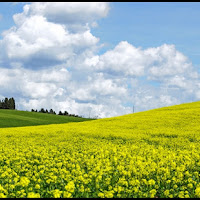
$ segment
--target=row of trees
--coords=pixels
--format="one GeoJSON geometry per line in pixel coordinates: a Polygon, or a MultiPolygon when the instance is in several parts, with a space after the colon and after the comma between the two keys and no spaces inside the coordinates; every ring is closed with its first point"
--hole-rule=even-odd
{"type": "Polygon", "coordinates": [[[53,109],[50,109],[49,112],[46,108],[46,110],[43,108],[40,109],[42,110],[37,111],[37,108],[36,110],[32,109],[31,108],[31,112],[36,112],[45,113],[52,114],[56,114],[55,110],[54,112],[53,109]]]}
{"type": "MultiPolygon", "coordinates": [[[[57,115],[56,114],[55,110],[54,112],[53,109],[50,109],[49,112],[46,108],[46,110],[43,108],[41,108],[38,112],[37,109],[36,110],[32,109],[31,108],[31,112],[37,112],[44,113],[53,114],[57,115]]],[[[59,111],[58,115],[70,116],[77,117],[82,117],[80,116],[74,114],[70,114],[66,111],[62,112],[63,111],[59,111]]]]}
{"type": "Polygon", "coordinates": [[[7,96],[5,99],[1,100],[0,101],[0,109],[15,109],[15,101],[13,97],[8,99],[7,96]]]}
{"type": "MultiPolygon", "coordinates": [[[[15,99],[13,97],[8,99],[7,96],[5,99],[1,100],[0,101],[0,109],[16,109],[15,106],[15,99]]],[[[52,109],[51,108],[48,112],[47,108],[46,110],[43,108],[42,107],[39,111],[32,109],[31,108],[31,112],[36,112],[45,113],[52,114],[56,115],[56,112],[52,109]]],[[[77,117],[82,117],[77,115],[73,114],[69,114],[67,111],[61,112],[63,111],[59,111],[58,115],[70,116],[77,117]]]]}

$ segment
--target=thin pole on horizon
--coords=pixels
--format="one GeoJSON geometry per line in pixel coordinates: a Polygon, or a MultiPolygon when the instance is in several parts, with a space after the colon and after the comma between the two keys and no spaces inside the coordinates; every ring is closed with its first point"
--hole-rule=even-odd
{"type": "Polygon", "coordinates": [[[92,108],[90,106],[89,108],[89,119],[90,117],[90,116],[92,108]]]}

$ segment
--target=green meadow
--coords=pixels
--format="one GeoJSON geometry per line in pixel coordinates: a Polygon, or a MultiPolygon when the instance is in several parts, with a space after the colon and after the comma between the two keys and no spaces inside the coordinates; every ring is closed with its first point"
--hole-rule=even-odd
{"type": "Polygon", "coordinates": [[[63,116],[50,114],[44,113],[31,112],[27,111],[23,111],[4,109],[0,109],[0,128],[11,127],[12,127],[33,126],[38,125],[57,124],[73,122],[80,122],[84,121],[93,120],[88,118],[84,118],[69,116],[63,116]]]}

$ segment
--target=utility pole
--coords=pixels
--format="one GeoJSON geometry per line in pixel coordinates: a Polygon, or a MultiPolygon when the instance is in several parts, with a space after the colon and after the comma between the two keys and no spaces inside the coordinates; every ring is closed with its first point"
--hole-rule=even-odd
{"type": "Polygon", "coordinates": [[[89,117],[90,119],[90,115],[92,108],[93,107],[89,107],[89,117]]]}

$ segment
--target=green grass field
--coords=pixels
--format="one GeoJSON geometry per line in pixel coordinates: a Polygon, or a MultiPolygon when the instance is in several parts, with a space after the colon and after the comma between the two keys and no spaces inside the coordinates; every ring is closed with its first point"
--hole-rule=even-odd
{"type": "Polygon", "coordinates": [[[4,109],[0,109],[0,128],[9,127],[13,127],[32,126],[39,125],[56,124],[74,122],[80,122],[90,120],[92,119],[76,117],[68,116],[52,115],[54,114],[41,113],[25,111],[11,110],[4,109]]]}

